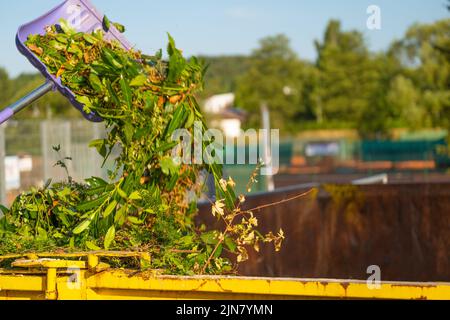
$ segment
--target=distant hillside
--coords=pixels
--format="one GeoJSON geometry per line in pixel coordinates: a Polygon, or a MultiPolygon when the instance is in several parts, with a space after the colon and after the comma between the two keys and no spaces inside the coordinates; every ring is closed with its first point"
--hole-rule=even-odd
{"type": "Polygon", "coordinates": [[[250,57],[246,56],[200,56],[199,58],[203,60],[209,66],[205,78],[205,90],[200,96],[201,100],[211,95],[229,92],[234,92],[236,88],[236,80],[247,71],[250,65],[250,57]]]}

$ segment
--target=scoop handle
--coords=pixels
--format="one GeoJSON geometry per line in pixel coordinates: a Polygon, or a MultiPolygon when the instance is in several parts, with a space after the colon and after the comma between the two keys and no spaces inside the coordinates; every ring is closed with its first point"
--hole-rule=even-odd
{"type": "Polygon", "coordinates": [[[10,119],[15,115],[49,92],[53,90],[54,84],[50,82],[47,82],[34,90],[24,97],[20,99],[0,112],[0,124],[4,123],[10,119]]]}
{"type": "Polygon", "coordinates": [[[2,124],[7,121],[14,116],[14,111],[9,107],[7,107],[7,108],[1,111],[0,114],[0,124],[2,124]]]}

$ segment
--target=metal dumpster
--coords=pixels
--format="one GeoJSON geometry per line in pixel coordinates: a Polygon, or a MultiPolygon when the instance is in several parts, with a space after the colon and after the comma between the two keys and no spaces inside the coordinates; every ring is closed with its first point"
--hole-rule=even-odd
{"type": "Polygon", "coordinates": [[[126,252],[92,252],[90,253],[60,254],[31,254],[22,256],[14,255],[1,257],[0,260],[14,260],[9,269],[0,269],[0,300],[121,300],[142,300],[178,299],[193,300],[200,299],[229,300],[325,299],[450,299],[450,283],[416,283],[388,282],[382,283],[375,289],[369,287],[365,281],[310,279],[264,278],[204,276],[190,277],[164,276],[155,271],[147,271],[112,269],[100,260],[106,257],[135,257],[145,263],[150,258],[146,254],[126,252]]]}

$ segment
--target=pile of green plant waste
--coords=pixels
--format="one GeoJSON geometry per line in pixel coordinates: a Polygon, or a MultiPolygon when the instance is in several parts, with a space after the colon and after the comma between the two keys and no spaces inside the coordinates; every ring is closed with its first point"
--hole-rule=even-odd
{"type": "MultiPolygon", "coordinates": [[[[67,181],[53,184],[49,181],[44,188],[32,190],[19,196],[9,209],[3,207],[4,217],[0,221],[0,254],[33,252],[66,251],[126,250],[150,252],[152,259],[149,268],[162,269],[169,274],[221,274],[234,272],[237,264],[248,259],[247,249],[251,247],[259,251],[259,242],[273,242],[278,250],[284,237],[283,233],[262,235],[256,229],[258,222],[252,212],[240,210],[245,197],[234,195],[234,181],[222,179],[222,167],[217,164],[193,165],[179,164],[172,156],[172,150],[178,143],[171,140],[174,130],[184,128],[193,134],[195,122],[201,122],[204,133],[207,129],[194,94],[202,89],[204,68],[196,58],[185,59],[169,35],[168,60],[163,60],[161,51],[152,57],[133,50],[124,50],[117,42],[104,39],[104,32],[100,30],[90,34],[75,32],[64,20],[48,29],[46,35],[31,35],[26,44],[61,82],[73,91],[78,101],[83,104],[86,112],[94,112],[104,119],[107,131],[106,139],[93,141],[89,146],[95,148],[106,162],[115,146],[120,146],[121,153],[115,160],[115,170],[110,172],[110,181],[94,178],[87,179],[84,183],[77,183],[68,176],[67,181]],[[193,219],[197,211],[197,201],[187,194],[200,196],[203,190],[200,175],[205,170],[214,176],[217,200],[213,205],[213,214],[224,221],[225,230],[206,231],[204,226],[196,226],[193,219]]],[[[62,158],[57,164],[66,169],[69,158],[62,158]]],[[[111,28],[109,21],[104,20],[105,28],[111,28]]],[[[59,146],[54,148],[57,153],[61,150],[59,146]]],[[[209,144],[203,142],[204,151],[209,144]]]]}

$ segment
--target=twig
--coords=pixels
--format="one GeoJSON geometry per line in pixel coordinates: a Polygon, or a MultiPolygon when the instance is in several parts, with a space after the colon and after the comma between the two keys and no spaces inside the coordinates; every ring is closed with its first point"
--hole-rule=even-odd
{"type": "MultiPolygon", "coordinates": [[[[213,251],[209,257],[207,261],[202,270],[202,273],[205,273],[206,270],[214,256],[220,246],[224,241],[224,239],[228,233],[228,227],[232,225],[234,220],[240,215],[254,211],[260,210],[262,209],[271,207],[285,203],[304,197],[308,195],[314,191],[314,189],[312,189],[307,192],[278,202],[266,205],[261,206],[256,208],[239,213],[237,213],[233,216],[231,223],[229,223],[222,217],[221,217],[227,225],[227,229],[225,230],[223,234],[223,238],[219,240],[213,251]]],[[[239,212],[239,208],[238,211],[239,212]]]]}
{"type": "Polygon", "coordinates": [[[307,192],[304,193],[275,203],[264,205],[251,209],[244,211],[247,212],[256,211],[271,207],[275,206],[289,202],[293,201],[297,199],[302,198],[312,193],[315,189],[312,189],[307,192]]]}

